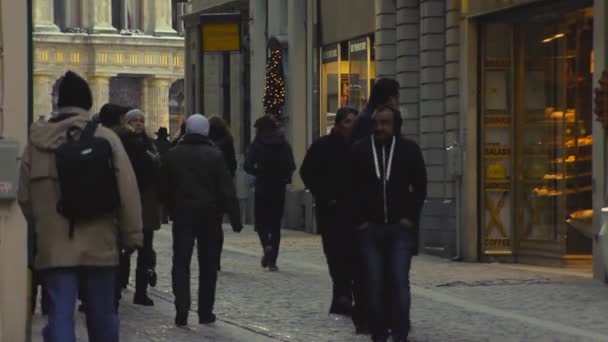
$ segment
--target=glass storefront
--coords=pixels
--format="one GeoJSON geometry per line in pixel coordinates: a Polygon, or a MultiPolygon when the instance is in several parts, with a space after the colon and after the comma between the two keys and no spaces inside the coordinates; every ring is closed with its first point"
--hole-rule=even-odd
{"type": "Polygon", "coordinates": [[[334,124],[335,114],[340,107],[347,106],[352,107],[360,111],[365,107],[370,91],[370,87],[375,78],[375,66],[371,38],[365,37],[323,47],[322,51],[321,82],[320,95],[321,101],[321,116],[319,122],[321,135],[329,134],[334,124]]]}
{"type": "Polygon", "coordinates": [[[593,52],[593,13],[591,7],[562,13],[545,13],[541,16],[523,18],[519,21],[494,21],[481,25],[481,78],[482,152],[483,184],[481,193],[483,248],[485,254],[512,254],[516,260],[561,259],[590,257],[592,249],[591,228],[592,203],[591,150],[593,52]]]}

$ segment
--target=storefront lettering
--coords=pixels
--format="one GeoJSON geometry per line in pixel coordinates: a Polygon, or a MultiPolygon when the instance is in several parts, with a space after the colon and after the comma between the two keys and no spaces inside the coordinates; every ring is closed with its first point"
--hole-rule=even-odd
{"type": "Polygon", "coordinates": [[[367,49],[367,42],[361,42],[359,43],[355,43],[351,44],[350,48],[350,52],[352,53],[364,51],[367,49]]]}
{"type": "Polygon", "coordinates": [[[496,249],[501,248],[510,248],[511,246],[511,241],[508,239],[486,239],[485,243],[485,247],[488,248],[492,248],[496,249]]]}
{"type": "Polygon", "coordinates": [[[331,50],[327,50],[323,52],[323,59],[333,59],[338,57],[338,53],[337,49],[333,49],[331,50]]]}
{"type": "Polygon", "coordinates": [[[498,155],[502,156],[505,155],[509,155],[511,150],[509,146],[499,145],[486,145],[485,150],[485,154],[488,155],[498,155]]]}

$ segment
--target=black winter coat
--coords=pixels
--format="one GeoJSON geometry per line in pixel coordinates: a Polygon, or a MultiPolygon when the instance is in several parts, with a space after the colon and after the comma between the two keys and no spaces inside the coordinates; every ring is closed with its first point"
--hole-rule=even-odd
{"type": "Polygon", "coordinates": [[[391,143],[383,147],[381,143],[376,143],[378,171],[375,165],[372,143],[371,138],[361,140],[354,145],[349,158],[349,167],[351,171],[351,176],[349,182],[349,189],[352,189],[350,210],[354,227],[358,227],[365,223],[386,224],[398,224],[403,219],[407,219],[413,223],[416,234],[416,253],[418,249],[417,243],[418,229],[422,207],[427,194],[427,179],[426,168],[420,148],[415,142],[403,138],[395,137],[395,143],[394,156],[390,170],[390,176],[386,178],[386,170],[389,158],[391,143]],[[383,150],[384,149],[387,162],[383,162],[383,150]],[[385,189],[384,179],[388,179],[385,189]]]}
{"type": "Polygon", "coordinates": [[[291,147],[282,135],[278,134],[270,135],[257,135],[249,148],[245,159],[244,168],[247,173],[256,177],[256,185],[283,185],[291,183],[291,178],[296,168],[291,147]]]}
{"type": "Polygon", "coordinates": [[[212,139],[215,144],[221,151],[224,157],[227,166],[232,177],[234,178],[236,174],[237,166],[236,154],[233,141],[231,137],[227,136],[225,137],[216,139],[212,139]]]}
{"type": "Polygon", "coordinates": [[[158,152],[161,156],[164,156],[173,146],[173,144],[166,138],[158,138],[154,142],[158,152]]]}
{"type": "Polygon", "coordinates": [[[345,185],[344,180],[349,170],[347,163],[350,146],[349,141],[333,131],[331,134],[320,138],[312,144],[308,151],[300,169],[300,175],[307,189],[309,189],[314,197],[317,205],[324,206],[334,204],[343,198],[345,185]]]}
{"type": "Polygon", "coordinates": [[[193,211],[211,215],[219,215],[228,214],[233,227],[241,226],[240,211],[234,183],[231,177],[221,152],[208,138],[201,135],[187,134],[177,146],[169,151],[163,159],[161,171],[161,192],[163,201],[173,218],[184,212],[188,213],[193,211]]]}
{"type": "Polygon", "coordinates": [[[117,130],[128,155],[135,173],[139,188],[142,207],[142,215],[144,230],[158,230],[161,226],[161,222],[160,213],[161,209],[158,197],[158,180],[160,169],[160,158],[153,140],[148,137],[144,134],[138,134],[124,127],[117,130]]]}

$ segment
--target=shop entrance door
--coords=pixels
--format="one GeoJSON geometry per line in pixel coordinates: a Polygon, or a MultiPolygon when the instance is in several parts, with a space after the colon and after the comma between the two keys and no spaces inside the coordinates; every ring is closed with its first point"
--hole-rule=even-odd
{"type": "Polygon", "coordinates": [[[485,177],[482,194],[483,204],[482,223],[485,255],[507,254],[516,262],[552,265],[590,265],[592,242],[591,238],[592,194],[591,160],[592,80],[593,71],[592,42],[593,13],[589,7],[564,13],[546,14],[515,23],[495,23],[484,25],[482,32],[482,56],[483,60],[482,85],[483,135],[484,139],[483,162],[485,177]]]}

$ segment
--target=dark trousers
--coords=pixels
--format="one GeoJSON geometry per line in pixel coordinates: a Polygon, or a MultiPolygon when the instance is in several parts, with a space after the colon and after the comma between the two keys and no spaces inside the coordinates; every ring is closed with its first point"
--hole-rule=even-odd
{"type": "Polygon", "coordinates": [[[409,332],[410,324],[409,314],[411,301],[409,275],[412,253],[414,246],[414,235],[410,229],[401,225],[385,225],[371,224],[367,228],[357,231],[358,247],[361,254],[363,269],[365,273],[365,281],[364,286],[367,294],[369,315],[373,338],[385,338],[388,334],[390,328],[394,336],[400,339],[406,339],[409,332]]]}
{"type": "Polygon", "coordinates": [[[41,301],[41,311],[44,316],[48,313],[48,296],[43,282],[43,278],[40,271],[32,270],[31,287],[31,306],[32,314],[35,313],[38,294],[38,288],[40,285],[41,301]]]}
{"type": "Polygon", "coordinates": [[[255,228],[257,232],[263,249],[269,249],[268,260],[269,264],[276,264],[278,257],[281,235],[281,221],[284,213],[285,197],[285,184],[279,183],[262,184],[258,183],[255,189],[255,228]]]}
{"type": "MultiPolygon", "coordinates": [[[[154,231],[150,230],[143,230],[143,244],[141,248],[137,250],[137,263],[135,285],[135,291],[136,295],[146,295],[149,282],[149,271],[154,269],[156,265],[156,255],[153,247],[154,231]]],[[[120,255],[119,275],[117,282],[117,299],[120,299],[120,289],[125,288],[129,281],[131,265],[131,253],[124,253],[120,255]]]]}
{"type": "Polygon", "coordinates": [[[75,329],[74,309],[79,291],[79,288],[87,304],[86,317],[89,338],[90,342],[119,342],[119,320],[113,306],[114,290],[116,267],[84,267],[78,268],[54,269],[43,271],[42,275],[48,298],[49,306],[48,323],[43,332],[44,342],[76,342],[75,329]]]}
{"type": "Polygon", "coordinates": [[[352,300],[352,278],[350,270],[349,255],[352,251],[348,242],[348,237],[343,226],[338,218],[337,206],[325,206],[319,205],[316,209],[316,213],[317,223],[322,236],[322,240],[323,250],[327,260],[329,272],[333,282],[333,298],[334,302],[340,298],[344,298],[352,300]]]}
{"type": "Polygon", "coordinates": [[[208,317],[213,311],[215,297],[218,269],[220,261],[221,243],[223,236],[221,216],[207,217],[203,215],[191,213],[177,216],[174,222],[172,231],[173,237],[172,287],[175,298],[176,312],[181,313],[187,313],[190,309],[191,301],[190,278],[190,268],[194,245],[196,241],[199,269],[198,311],[199,317],[208,317]]]}

